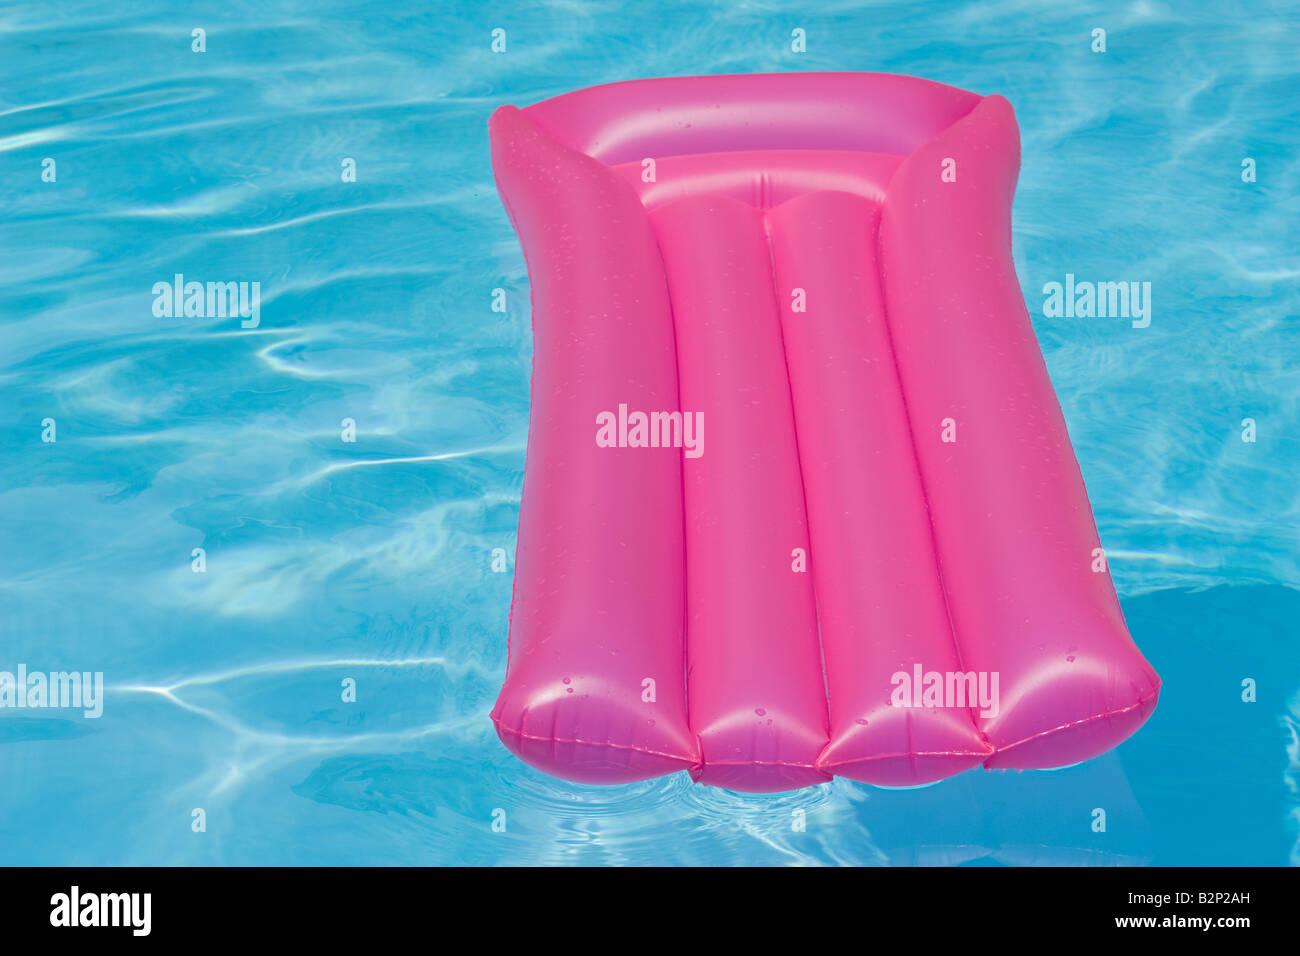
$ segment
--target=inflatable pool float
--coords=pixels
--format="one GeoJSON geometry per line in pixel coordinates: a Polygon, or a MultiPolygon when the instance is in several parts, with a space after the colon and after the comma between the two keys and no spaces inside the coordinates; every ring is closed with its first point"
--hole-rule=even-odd
{"type": "Polygon", "coordinates": [[[926,783],[972,768],[1049,768],[1080,762],[1119,744],[1155,709],[1160,680],[1128,636],[1077,464],[1027,313],[1011,257],[1010,209],[1019,166],[1019,135],[1010,103],[911,77],[838,73],[653,79],[600,86],[494,113],[489,124],[494,178],[527,262],[532,292],[534,368],[506,677],[492,717],[503,744],[532,766],[574,782],[624,783],[685,769],[698,781],[740,791],[781,791],[843,777],[888,787],[926,783]]]}

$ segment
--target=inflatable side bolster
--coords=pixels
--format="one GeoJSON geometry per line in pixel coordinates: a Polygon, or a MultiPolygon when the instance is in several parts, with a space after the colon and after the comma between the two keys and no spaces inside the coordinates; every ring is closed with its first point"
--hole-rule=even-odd
{"type": "Polygon", "coordinates": [[[892,179],[882,216],[880,239],[887,313],[934,528],[940,567],[964,667],[1000,678],[1000,709],[980,719],[980,729],[996,750],[985,766],[1024,768],[1060,766],[1084,760],[1113,747],[1135,731],[1154,709],[1160,681],[1128,635],[1107,568],[1097,566],[1100,544],[1077,460],[1028,315],[1011,255],[1011,207],[1019,166],[1019,135],[1011,105],[1004,98],[990,95],[961,120],[908,157],[892,179]]]}
{"type": "Polygon", "coordinates": [[[596,417],[625,404],[634,409],[675,409],[678,404],[674,339],[663,267],[646,216],[632,189],[601,163],[554,140],[518,109],[503,106],[490,120],[493,167],[499,190],[524,251],[532,288],[534,359],[525,485],[523,489],[506,679],[491,717],[504,744],[526,762],[552,775],[583,783],[625,783],[688,768],[698,762],[698,748],[686,720],[684,662],[684,557],[680,452],[676,450],[598,447],[596,417]]]}

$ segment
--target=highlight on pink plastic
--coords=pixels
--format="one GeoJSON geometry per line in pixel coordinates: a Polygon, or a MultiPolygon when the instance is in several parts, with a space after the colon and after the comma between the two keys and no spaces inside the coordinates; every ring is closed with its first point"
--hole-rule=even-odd
{"type": "Polygon", "coordinates": [[[889,787],[925,784],[981,764],[990,768],[1052,768],[1091,758],[1130,736],[1153,711],[1161,683],[1127,633],[1056,396],[1033,334],[1010,254],[1010,210],[1019,164],[1019,135],[1009,103],[911,77],[847,73],[698,77],[632,81],[580,90],[523,109],[500,107],[489,122],[495,178],[527,261],[533,297],[534,375],[506,678],[492,717],[504,744],[529,764],[573,782],[622,783],[687,769],[697,781],[743,791],[784,791],[841,777],[889,787]]]}

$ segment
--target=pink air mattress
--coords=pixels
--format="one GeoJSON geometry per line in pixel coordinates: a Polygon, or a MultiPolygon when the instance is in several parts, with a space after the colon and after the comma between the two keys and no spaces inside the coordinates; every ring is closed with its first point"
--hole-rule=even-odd
{"type": "Polygon", "coordinates": [[[1086,760],[1124,741],[1155,709],[1160,680],[1129,637],[1105,562],[1078,466],[1025,307],[1011,257],[1010,209],[1019,165],[1019,134],[1009,102],[905,76],[847,73],[670,78],[605,85],[494,113],[490,125],[494,177],[524,251],[533,292],[534,374],[506,679],[492,716],[504,745],[534,767],[572,781],[616,784],[686,769],[698,781],[740,791],[782,791],[843,777],[886,787],[927,783],[972,768],[1050,768],[1086,760]]]}

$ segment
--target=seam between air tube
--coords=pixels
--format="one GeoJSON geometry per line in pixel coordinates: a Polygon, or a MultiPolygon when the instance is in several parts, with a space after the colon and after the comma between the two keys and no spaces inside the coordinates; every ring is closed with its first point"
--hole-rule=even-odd
{"type": "Polygon", "coordinates": [[[694,759],[693,755],[676,753],[609,741],[531,734],[508,726],[494,716],[493,722],[499,730],[519,738],[542,742],[561,743],[605,747],[618,750],[624,750],[683,761],[694,766],[694,759]]]}
{"type": "Polygon", "coordinates": [[[839,767],[901,757],[915,758],[922,757],[967,757],[976,758],[981,762],[990,759],[996,751],[990,752],[971,750],[943,750],[939,751],[905,751],[890,753],[872,754],[867,756],[857,757],[818,764],[819,768],[828,770],[839,767]]]}
{"type": "Polygon", "coordinates": [[[1139,708],[1158,697],[1161,686],[1157,685],[1150,693],[1139,698],[1136,702],[1121,708],[1106,711],[1040,731],[1007,745],[995,748],[994,753],[989,755],[986,760],[1008,752],[1020,746],[1041,738],[1087,724],[1122,715],[1139,708]]]}

